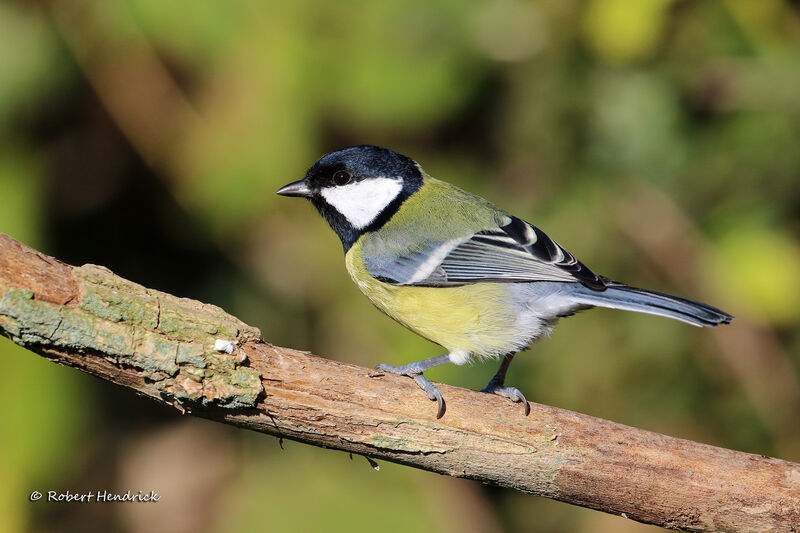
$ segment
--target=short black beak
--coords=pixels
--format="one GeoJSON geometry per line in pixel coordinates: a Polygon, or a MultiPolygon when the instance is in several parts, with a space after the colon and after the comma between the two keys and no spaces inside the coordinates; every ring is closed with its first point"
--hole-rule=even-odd
{"type": "Polygon", "coordinates": [[[278,195],[294,197],[311,197],[312,192],[308,185],[308,182],[304,179],[302,179],[288,184],[280,188],[277,192],[278,195]]]}

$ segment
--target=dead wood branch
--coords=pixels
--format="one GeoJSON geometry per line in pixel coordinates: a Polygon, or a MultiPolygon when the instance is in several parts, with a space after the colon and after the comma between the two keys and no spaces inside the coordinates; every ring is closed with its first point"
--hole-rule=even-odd
{"type": "Polygon", "coordinates": [[[771,532],[800,531],[800,464],[724,449],[659,434],[544,405],[531,404],[531,415],[523,418],[520,407],[498,397],[439,384],[449,404],[445,417],[436,421],[434,407],[410,380],[272,345],[261,340],[259,331],[210,305],[144,288],[97,266],[71,267],[0,234],[0,331],[15,342],[58,363],[71,366],[190,413],[280,437],[379,458],[435,472],[481,481],[620,515],[646,523],[690,531],[771,532]],[[234,352],[226,354],[224,341],[215,349],[216,340],[230,341],[234,352]]]}

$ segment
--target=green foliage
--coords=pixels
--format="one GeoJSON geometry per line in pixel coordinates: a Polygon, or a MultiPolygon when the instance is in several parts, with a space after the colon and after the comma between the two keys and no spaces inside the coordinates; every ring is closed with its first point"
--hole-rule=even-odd
{"type": "Polygon", "coordinates": [[[0,401],[10,407],[0,421],[0,440],[3,452],[0,456],[0,468],[4,481],[0,490],[0,531],[26,531],[29,526],[28,494],[39,487],[56,484],[74,475],[75,459],[82,456],[81,449],[92,417],[91,396],[83,387],[90,378],[83,376],[74,376],[74,371],[54,365],[42,359],[34,357],[24,349],[5,339],[0,339],[0,358],[2,365],[0,376],[0,401]]]}
{"type": "MultiPolygon", "coordinates": [[[[740,318],[718,334],[756,325],[752,351],[775,350],[788,369],[800,368],[800,73],[800,18],[796,4],[780,0],[681,2],[670,0],[494,0],[293,2],[128,0],[117,2],[58,2],[35,7],[22,2],[0,3],[0,231],[78,262],[112,263],[142,284],[149,265],[156,265],[158,288],[214,302],[261,329],[267,340],[364,365],[396,364],[440,354],[440,350],[377,313],[345,275],[339,242],[309,206],[273,195],[277,187],[300,177],[320,154],[346,144],[371,143],[389,146],[417,158],[431,174],[479,193],[543,228],[591,267],[612,278],[716,304],[740,318]],[[165,139],[165,146],[149,147],[136,137],[165,139]]],[[[684,437],[798,460],[797,405],[754,395],[767,371],[741,370],[709,332],[647,316],[592,310],[563,322],[551,337],[515,359],[508,378],[532,399],[684,437]],[[770,412],[789,412],[781,425],[770,412]]],[[[217,491],[208,530],[261,530],[266,512],[277,530],[425,529],[441,514],[433,501],[463,496],[447,484],[439,494],[424,488],[432,476],[390,467],[378,472],[315,449],[280,455],[256,439],[235,459],[248,466],[217,491]]],[[[94,471],[83,453],[92,442],[124,440],[126,434],[96,419],[125,408],[124,400],[88,402],[95,390],[86,378],[41,362],[5,341],[0,344],[0,377],[7,414],[2,423],[0,531],[51,530],[55,508],[29,506],[24,496],[42,479],[65,490],[94,471]]],[[[540,503],[544,517],[531,526],[530,498],[500,492],[483,501],[494,529],[551,531],[642,530],[639,526],[540,503]]],[[[479,389],[495,370],[495,362],[431,371],[431,378],[479,389]]],[[[428,529],[462,531],[477,523],[478,507],[466,504],[428,529]]],[[[109,483],[126,458],[117,458],[101,480],[109,483]]],[[[497,416],[517,416],[514,406],[497,416]]],[[[134,430],[147,437],[149,425],[134,430]]]]}
{"type": "Polygon", "coordinates": [[[2,190],[2,209],[0,209],[0,227],[4,233],[30,245],[35,246],[40,243],[40,229],[42,225],[42,207],[40,203],[41,191],[41,163],[31,154],[9,143],[5,146],[10,149],[0,152],[0,190],[2,190]]]}
{"type": "Polygon", "coordinates": [[[716,285],[720,293],[726,292],[729,299],[743,308],[743,315],[753,320],[792,325],[800,321],[800,299],[786,296],[800,294],[800,246],[796,240],[780,230],[755,227],[742,224],[732,228],[721,240],[714,256],[709,282],[716,285]],[[763,257],[770,257],[770,269],[764,269],[763,257]]]}

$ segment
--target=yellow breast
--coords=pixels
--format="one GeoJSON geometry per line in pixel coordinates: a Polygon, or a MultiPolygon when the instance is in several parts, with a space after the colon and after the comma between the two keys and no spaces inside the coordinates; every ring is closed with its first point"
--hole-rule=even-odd
{"type": "Polygon", "coordinates": [[[517,313],[510,300],[509,284],[497,283],[481,283],[452,287],[423,287],[390,285],[373,278],[364,267],[361,250],[361,242],[357,241],[346,254],[346,266],[351,278],[376,307],[392,318],[421,336],[438,344],[451,351],[462,350],[478,357],[488,357],[497,356],[524,348],[532,340],[528,333],[519,330],[517,313]]]}

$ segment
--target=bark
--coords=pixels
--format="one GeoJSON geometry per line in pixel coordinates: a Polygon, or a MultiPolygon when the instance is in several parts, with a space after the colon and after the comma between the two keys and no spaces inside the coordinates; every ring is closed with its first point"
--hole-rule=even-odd
{"type": "Polygon", "coordinates": [[[530,416],[524,417],[520,406],[495,396],[438,384],[448,404],[445,416],[437,421],[435,407],[411,380],[269,344],[261,339],[259,331],[214,306],[152,290],[121,278],[99,265],[69,266],[0,234],[0,331],[15,342],[58,363],[68,365],[130,389],[188,413],[280,437],[379,458],[443,474],[472,479],[623,516],[646,523],[691,531],[766,532],[800,532],[800,464],[683,440],[532,402],[530,416]],[[231,342],[232,353],[225,352],[218,340],[231,342]]]}

